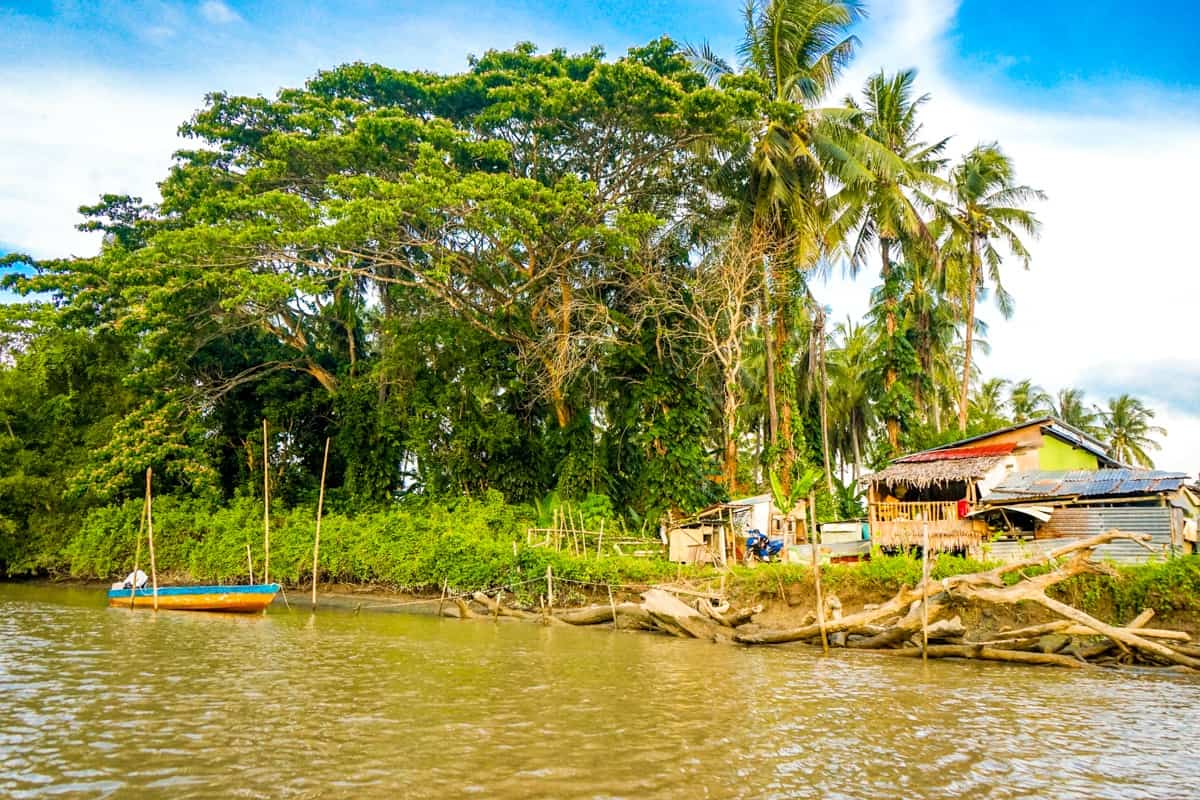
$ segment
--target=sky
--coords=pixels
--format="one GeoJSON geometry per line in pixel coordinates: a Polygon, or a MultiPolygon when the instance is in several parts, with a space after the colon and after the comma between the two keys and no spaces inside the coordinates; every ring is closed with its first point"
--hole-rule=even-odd
{"type": "MultiPolygon", "coordinates": [[[[1185,234],[1197,228],[1194,191],[1200,177],[1200,2],[1164,0],[1149,6],[1100,0],[875,0],[856,32],[862,46],[830,102],[857,91],[870,73],[916,67],[919,89],[932,95],[923,114],[928,138],[951,136],[951,155],[994,140],[1014,159],[1020,181],[1044,190],[1049,198],[1035,208],[1044,225],[1027,272],[1015,260],[1006,264],[1006,285],[1016,298],[1016,314],[1005,322],[991,304],[981,307],[992,351],[981,362],[986,375],[1033,380],[1053,392],[1065,386],[1081,386],[1094,403],[1126,391],[1148,400],[1169,432],[1156,465],[1195,473],[1200,466],[1200,350],[1192,346],[1200,287],[1200,251],[1185,234]]],[[[213,90],[268,95],[343,62],[373,61],[396,67],[449,71],[464,68],[467,56],[525,41],[577,51],[599,44],[612,56],[665,33],[680,41],[706,41],[734,61],[741,21],[739,0],[530,0],[526,2],[369,0],[280,4],[247,0],[11,1],[0,0],[4,52],[0,61],[0,249],[42,257],[93,254],[100,243],[95,235],[76,232],[77,207],[108,191],[153,199],[175,149],[188,145],[174,133],[213,90]]],[[[837,318],[862,315],[878,264],[852,281],[837,274],[819,290],[837,318]]]]}

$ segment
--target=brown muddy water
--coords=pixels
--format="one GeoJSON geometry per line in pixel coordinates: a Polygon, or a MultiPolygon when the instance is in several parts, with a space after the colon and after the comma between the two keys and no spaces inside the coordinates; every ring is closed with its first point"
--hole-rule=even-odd
{"type": "Polygon", "coordinates": [[[634,633],[408,615],[275,610],[251,617],[108,609],[101,590],[0,584],[0,797],[406,797],[763,798],[1180,798],[1200,795],[1200,681],[1058,670],[970,662],[921,662],[850,653],[822,657],[803,647],[741,648],[634,633]]]}

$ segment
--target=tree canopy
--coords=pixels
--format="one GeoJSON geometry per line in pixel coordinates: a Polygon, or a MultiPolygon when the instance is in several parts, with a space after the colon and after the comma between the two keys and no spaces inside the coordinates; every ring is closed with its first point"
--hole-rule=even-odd
{"type": "MultiPolygon", "coordinates": [[[[500,492],[511,503],[605,494],[613,507],[645,519],[767,486],[825,469],[821,489],[830,515],[854,513],[853,476],[901,451],[962,435],[946,423],[958,411],[974,427],[1029,417],[1056,402],[1032,383],[983,380],[971,350],[987,346],[975,302],[989,281],[1004,313],[1012,305],[999,280],[1004,251],[1027,263],[1022,237],[1036,233],[1035,190],[1016,182],[1013,163],[995,145],[977,147],[949,168],[944,137],[925,137],[915,73],[879,74],[868,80],[863,98],[821,106],[856,46],[849,27],[864,11],[857,3],[828,0],[766,0],[748,5],[741,62],[733,68],[704,45],[684,47],[664,37],[612,59],[598,49],[575,54],[524,44],[472,58],[462,73],[442,74],[358,63],[333,68],[269,98],[212,93],[180,130],[190,140],[159,185],[159,202],[112,194],[81,208],[83,228],[104,236],[96,255],[40,261],[9,255],[4,283],[27,299],[2,308],[0,536],[18,536],[47,536],[85,508],[137,497],[143,472],[153,467],[162,491],[220,503],[261,487],[261,420],[268,420],[275,497],[297,503],[313,494],[326,436],[332,438],[331,502],[346,510],[380,506],[410,493],[437,496],[500,492]],[[881,253],[881,283],[867,319],[827,324],[818,281],[835,263],[865,264],[870,246],[881,253]]],[[[1094,414],[1063,394],[1054,410],[1082,427],[1107,424],[1116,453],[1141,462],[1159,431],[1132,397],[1094,414]]]]}

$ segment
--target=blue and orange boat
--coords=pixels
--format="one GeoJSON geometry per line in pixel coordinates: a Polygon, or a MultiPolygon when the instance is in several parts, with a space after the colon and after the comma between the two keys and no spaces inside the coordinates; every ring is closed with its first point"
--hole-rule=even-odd
{"type": "MultiPolygon", "coordinates": [[[[157,588],[157,607],[162,610],[215,611],[249,613],[262,611],[271,603],[280,588],[279,584],[266,584],[217,586],[170,586],[157,588]]],[[[109,606],[155,608],[155,592],[153,588],[145,586],[134,590],[127,587],[113,588],[108,591],[109,606]]]]}

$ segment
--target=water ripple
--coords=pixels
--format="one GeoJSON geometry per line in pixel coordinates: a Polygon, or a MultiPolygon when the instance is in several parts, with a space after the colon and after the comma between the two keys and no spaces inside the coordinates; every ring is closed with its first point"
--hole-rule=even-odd
{"type": "Polygon", "coordinates": [[[252,617],[137,612],[102,608],[99,593],[0,585],[0,796],[122,797],[136,792],[177,797],[520,797],[657,798],[679,797],[828,798],[1173,798],[1190,795],[1196,771],[1189,743],[1200,728],[1200,684],[1187,680],[1062,672],[977,663],[916,663],[843,652],[821,659],[800,648],[738,649],[636,634],[389,615],[281,614],[252,617]]]}

